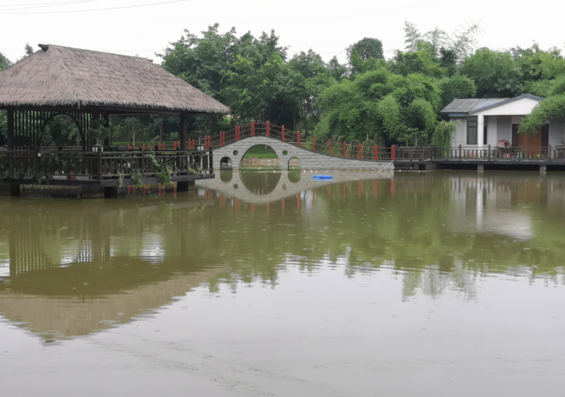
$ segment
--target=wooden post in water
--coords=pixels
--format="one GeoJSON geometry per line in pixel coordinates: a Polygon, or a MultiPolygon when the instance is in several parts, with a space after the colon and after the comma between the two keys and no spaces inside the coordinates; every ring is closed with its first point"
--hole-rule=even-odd
{"type": "Polygon", "coordinates": [[[343,157],[346,158],[346,142],[343,142],[343,157]]]}
{"type": "Polygon", "coordinates": [[[328,139],[328,155],[332,156],[331,155],[331,141],[332,140],[328,139]]]}
{"type": "Polygon", "coordinates": [[[298,131],[297,134],[297,147],[300,147],[300,131],[298,131]]]}
{"type": "Polygon", "coordinates": [[[266,136],[269,137],[270,137],[270,121],[267,121],[266,124],[266,136]]]}
{"type": "Polygon", "coordinates": [[[394,195],[395,193],[395,183],[394,179],[391,179],[391,195],[394,195]]]}
{"type": "Polygon", "coordinates": [[[315,152],[315,136],[312,136],[312,151],[315,152]]]}
{"type": "Polygon", "coordinates": [[[282,132],[282,140],[284,143],[285,139],[285,127],[283,124],[281,128],[282,132]]]}
{"type": "Polygon", "coordinates": [[[375,161],[378,161],[379,159],[378,149],[378,145],[375,145],[375,161]]]}
{"type": "Polygon", "coordinates": [[[360,143],[358,146],[358,153],[359,151],[358,156],[359,160],[363,159],[362,158],[362,146],[360,143]]]}
{"type": "Polygon", "coordinates": [[[254,137],[255,135],[255,121],[251,121],[251,136],[254,137]]]}
{"type": "Polygon", "coordinates": [[[375,180],[374,183],[374,193],[376,197],[378,194],[378,180],[375,180]]]}
{"type": "Polygon", "coordinates": [[[103,178],[102,169],[102,147],[98,147],[97,150],[97,167],[98,179],[100,182],[103,178]]]}
{"type": "Polygon", "coordinates": [[[391,148],[391,161],[395,161],[395,145],[392,145],[391,148]]]}

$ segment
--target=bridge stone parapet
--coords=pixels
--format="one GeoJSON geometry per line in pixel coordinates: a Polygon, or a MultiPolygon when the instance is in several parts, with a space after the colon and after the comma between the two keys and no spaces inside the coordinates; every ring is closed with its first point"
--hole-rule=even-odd
{"type": "Polygon", "coordinates": [[[233,169],[240,169],[242,160],[246,152],[252,147],[258,145],[265,145],[271,147],[279,157],[282,169],[286,171],[289,167],[289,162],[291,158],[295,157],[299,159],[301,163],[301,168],[311,170],[319,169],[336,170],[361,170],[365,171],[374,170],[394,169],[393,163],[389,161],[362,160],[345,158],[338,157],[310,151],[277,139],[261,136],[245,138],[221,148],[214,150],[213,169],[221,169],[221,160],[227,158],[231,160],[233,169]]]}

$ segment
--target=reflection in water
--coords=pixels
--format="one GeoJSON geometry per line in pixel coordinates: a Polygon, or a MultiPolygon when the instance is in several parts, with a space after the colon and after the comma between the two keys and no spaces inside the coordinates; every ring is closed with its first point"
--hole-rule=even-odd
{"type": "MultiPolygon", "coordinates": [[[[47,341],[95,332],[120,323],[128,322],[165,305],[202,284],[212,293],[225,284],[236,293],[240,285],[259,281],[276,289],[280,275],[295,267],[306,273],[322,276],[318,268],[340,269],[347,279],[359,274],[372,274],[380,270],[392,270],[402,281],[403,300],[422,294],[436,297],[451,290],[471,301],[481,295],[477,285],[483,277],[497,276],[507,279],[526,277],[533,286],[538,280],[556,285],[565,283],[563,260],[565,248],[560,237],[565,216],[565,184],[562,177],[515,174],[434,173],[398,174],[394,178],[342,181],[316,185],[312,189],[289,193],[291,176],[285,173],[235,173],[227,184],[223,176],[198,186],[189,193],[165,198],[134,198],[100,201],[34,201],[0,198],[0,314],[10,321],[32,331],[47,341]],[[233,181],[240,181],[238,189],[233,189],[233,181]]],[[[302,174],[300,183],[312,183],[310,174],[302,174]]]]}
{"type": "Polygon", "coordinates": [[[281,178],[281,172],[270,171],[266,172],[252,172],[240,172],[244,175],[241,179],[245,188],[248,191],[258,195],[266,195],[274,191],[278,183],[281,178]]]}

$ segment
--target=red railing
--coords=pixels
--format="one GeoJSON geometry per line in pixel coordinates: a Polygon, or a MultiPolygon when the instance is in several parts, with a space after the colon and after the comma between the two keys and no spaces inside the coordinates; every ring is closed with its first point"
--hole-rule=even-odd
{"type": "Polygon", "coordinates": [[[217,135],[209,137],[205,137],[205,143],[207,150],[211,147],[215,148],[219,148],[249,137],[263,136],[279,140],[298,147],[318,153],[337,157],[354,159],[378,161],[391,161],[394,155],[394,148],[385,148],[370,144],[360,144],[357,142],[345,142],[328,140],[326,144],[316,140],[313,135],[306,143],[300,131],[296,131],[288,130],[284,125],[280,126],[271,124],[270,122],[262,123],[251,122],[248,126],[236,126],[232,131],[223,131],[217,135]]]}

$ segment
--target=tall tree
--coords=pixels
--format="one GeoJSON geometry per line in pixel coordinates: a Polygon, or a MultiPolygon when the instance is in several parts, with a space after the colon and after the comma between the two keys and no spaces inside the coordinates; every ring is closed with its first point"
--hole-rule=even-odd
{"type": "Polygon", "coordinates": [[[522,74],[514,60],[511,54],[507,52],[493,51],[487,48],[484,48],[477,51],[472,55],[464,60],[461,69],[461,74],[470,78],[475,82],[477,90],[477,96],[482,98],[491,97],[513,97],[522,93],[523,85],[522,78],[522,74]]]}
{"type": "Polygon", "coordinates": [[[346,52],[348,57],[350,59],[352,50],[356,49],[358,54],[362,60],[366,60],[370,58],[380,59],[384,59],[383,49],[383,45],[380,39],[372,38],[368,38],[366,37],[361,40],[353,44],[346,48],[346,52]]]}
{"type": "Polygon", "coordinates": [[[377,70],[358,75],[354,81],[345,80],[326,89],[322,94],[320,103],[323,113],[316,130],[318,136],[326,138],[338,135],[347,140],[363,141],[368,137],[381,142],[385,139],[389,141],[412,145],[427,142],[436,124],[437,112],[441,105],[440,91],[435,84],[433,79],[420,74],[410,74],[405,77],[391,73],[384,66],[377,70]]]}

